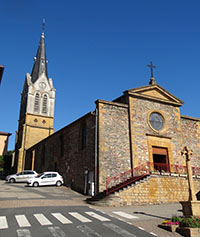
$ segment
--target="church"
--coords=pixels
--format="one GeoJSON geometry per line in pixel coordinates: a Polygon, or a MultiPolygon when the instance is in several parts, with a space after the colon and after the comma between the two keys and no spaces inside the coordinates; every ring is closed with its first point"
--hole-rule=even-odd
{"type": "Polygon", "coordinates": [[[25,169],[32,169],[40,172],[52,170],[57,171],[63,176],[65,185],[81,193],[95,196],[106,195],[107,205],[127,205],[149,203],[163,203],[183,201],[188,199],[188,191],[186,174],[185,159],[181,153],[185,145],[193,150],[192,163],[196,193],[200,192],[200,119],[186,116],[180,114],[180,108],[183,104],[182,100],[173,95],[157,83],[153,75],[153,66],[151,61],[151,76],[148,85],[126,90],[117,98],[112,101],[98,100],[94,102],[96,106],[95,111],[87,113],[70,124],[55,132],[53,127],[55,92],[52,79],[48,78],[44,38],[43,31],[31,75],[27,73],[22,93],[19,122],[16,143],[16,156],[15,163],[17,171],[25,169]]]}

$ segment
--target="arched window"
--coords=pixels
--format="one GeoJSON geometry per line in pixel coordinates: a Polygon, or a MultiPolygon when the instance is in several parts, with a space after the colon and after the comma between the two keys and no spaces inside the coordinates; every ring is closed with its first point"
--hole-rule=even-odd
{"type": "Polygon", "coordinates": [[[43,97],[43,104],[42,109],[42,113],[46,114],[47,112],[47,97],[46,93],[43,97]]]}
{"type": "Polygon", "coordinates": [[[85,123],[82,125],[82,132],[81,136],[82,134],[81,141],[81,147],[83,150],[86,146],[87,136],[87,127],[85,123]]]}
{"type": "Polygon", "coordinates": [[[39,93],[36,93],[35,95],[34,108],[34,112],[39,112],[40,96],[39,93]]]}

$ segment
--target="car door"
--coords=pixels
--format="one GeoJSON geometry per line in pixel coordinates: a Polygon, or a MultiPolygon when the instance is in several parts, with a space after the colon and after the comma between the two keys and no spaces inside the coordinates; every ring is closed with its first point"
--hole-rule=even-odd
{"type": "Polygon", "coordinates": [[[44,185],[42,186],[47,185],[51,185],[51,174],[44,174],[41,178],[40,185],[44,185]]]}
{"type": "Polygon", "coordinates": [[[21,172],[17,174],[16,177],[16,182],[24,182],[24,172],[21,172]]]}

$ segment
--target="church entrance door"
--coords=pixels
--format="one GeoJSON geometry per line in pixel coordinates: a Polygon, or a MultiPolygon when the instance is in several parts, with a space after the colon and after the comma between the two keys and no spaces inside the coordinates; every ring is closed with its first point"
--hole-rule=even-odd
{"type": "Polygon", "coordinates": [[[153,158],[154,168],[156,170],[168,172],[170,171],[169,163],[168,150],[167,148],[159,147],[152,147],[153,158]]]}

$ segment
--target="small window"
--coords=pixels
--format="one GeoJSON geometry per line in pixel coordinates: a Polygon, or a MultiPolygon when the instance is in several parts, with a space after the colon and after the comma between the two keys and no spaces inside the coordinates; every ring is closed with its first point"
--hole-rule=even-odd
{"type": "Polygon", "coordinates": [[[43,97],[43,104],[42,109],[42,113],[46,114],[47,112],[47,97],[46,93],[43,97]]]}
{"type": "Polygon", "coordinates": [[[164,126],[164,120],[163,116],[159,113],[155,112],[153,112],[150,114],[149,121],[149,122],[152,128],[158,131],[162,130],[164,126]]]}
{"type": "Polygon", "coordinates": [[[39,93],[36,93],[35,97],[34,108],[34,112],[37,112],[38,114],[39,110],[40,98],[40,97],[39,93]]]}
{"type": "Polygon", "coordinates": [[[52,174],[52,178],[57,177],[57,174],[52,174]]]}
{"type": "Polygon", "coordinates": [[[85,123],[84,123],[82,127],[82,134],[81,147],[83,150],[86,146],[87,136],[87,127],[85,123]]]}

